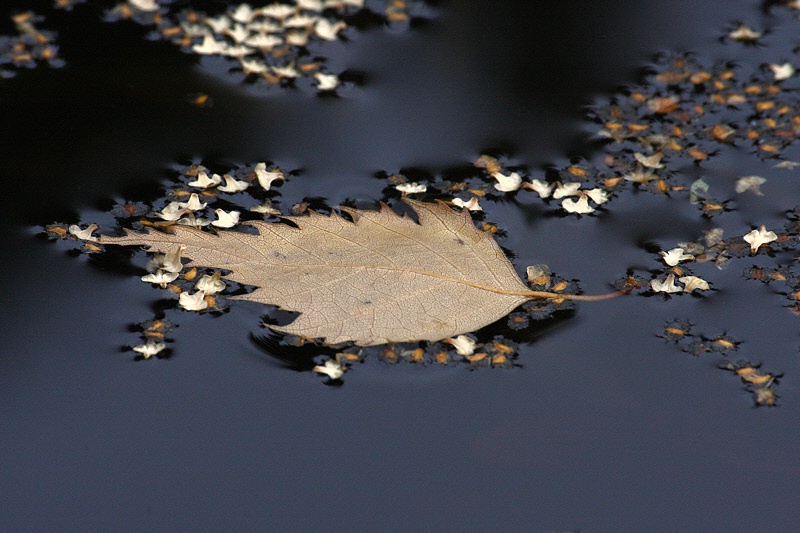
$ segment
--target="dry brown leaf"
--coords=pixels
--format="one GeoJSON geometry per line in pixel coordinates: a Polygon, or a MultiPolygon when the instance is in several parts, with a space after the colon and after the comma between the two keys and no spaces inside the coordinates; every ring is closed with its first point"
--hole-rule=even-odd
{"type": "Polygon", "coordinates": [[[269,326],[276,331],[312,338],[324,338],[328,345],[351,341],[361,346],[421,340],[439,340],[475,330],[496,321],[527,300],[537,298],[591,300],[617,295],[581,296],[529,291],[489,232],[477,230],[468,212],[457,213],[442,203],[433,204],[404,199],[418,214],[419,223],[382,205],[380,211],[363,211],[342,207],[354,223],[334,213],[328,216],[309,211],[309,216],[286,218],[296,225],[250,222],[259,235],[223,230],[217,235],[185,226],[174,226],[172,234],[158,232],[138,233],[127,231],[125,237],[100,237],[101,244],[146,245],[154,252],[167,253],[179,246],[185,247],[184,256],[192,260],[187,266],[206,266],[230,271],[226,279],[258,287],[255,291],[231,299],[250,300],[301,313],[289,326],[269,326]]]}

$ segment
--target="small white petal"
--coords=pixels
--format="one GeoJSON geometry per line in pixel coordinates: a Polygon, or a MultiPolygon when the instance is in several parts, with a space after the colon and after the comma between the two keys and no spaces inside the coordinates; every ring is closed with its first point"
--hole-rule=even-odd
{"type": "Polygon", "coordinates": [[[646,156],[640,153],[634,153],[634,158],[641,164],[645,167],[650,168],[663,168],[664,164],[660,162],[664,154],[656,153],[650,156],[646,156]]]}
{"type": "Polygon", "coordinates": [[[263,15],[268,17],[282,20],[296,12],[296,8],[286,4],[274,3],[262,8],[258,11],[263,15]]]}
{"type": "Polygon", "coordinates": [[[188,183],[189,186],[194,187],[202,188],[204,189],[213,187],[217,185],[221,182],[221,177],[217,174],[213,174],[210,178],[207,173],[201,170],[197,175],[196,180],[188,183]]]}
{"type": "Polygon", "coordinates": [[[587,196],[597,204],[599,205],[604,203],[608,201],[608,193],[604,190],[599,188],[595,188],[582,193],[587,196]]]}
{"type": "Polygon", "coordinates": [[[152,340],[148,340],[146,344],[134,346],[132,347],[133,351],[139,353],[146,359],[158,354],[166,348],[166,346],[164,343],[156,342],[152,340]]]}
{"type": "Polygon", "coordinates": [[[249,211],[263,214],[276,215],[280,215],[281,211],[273,207],[272,206],[271,202],[267,201],[266,203],[259,205],[253,207],[249,209],[249,211]]]}
{"type": "Polygon", "coordinates": [[[751,253],[756,253],[760,246],[777,240],[777,235],[772,231],[766,231],[765,225],[761,225],[757,230],[753,230],[744,236],[743,238],[751,247],[751,253]]]}
{"type": "Polygon", "coordinates": [[[315,24],[319,18],[318,16],[310,15],[295,15],[285,20],[283,23],[284,28],[290,29],[297,28],[306,28],[311,26],[315,24]]]}
{"type": "Polygon", "coordinates": [[[734,40],[745,42],[752,42],[758,40],[763,34],[760,32],[755,31],[743,24],[735,30],[731,31],[728,35],[728,37],[734,40]]]}
{"type": "Polygon", "coordinates": [[[177,273],[181,271],[183,267],[181,260],[182,253],[186,250],[186,246],[180,245],[173,251],[163,255],[159,254],[156,257],[161,269],[167,272],[173,273],[177,273]]]}
{"type": "Polygon", "coordinates": [[[344,21],[340,20],[334,23],[326,19],[321,19],[315,24],[314,31],[321,39],[332,41],[337,40],[340,31],[347,27],[347,25],[344,21]]]}
{"type": "Polygon", "coordinates": [[[736,192],[740,194],[749,190],[758,196],[764,196],[759,187],[768,180],[759,176],[745,176],[747,177],[742,177],[737,180],[735,187],[736,192]]]}
{"type": "Polygon", "coordinates": [[[238,43],[242,43],[249,37],[250,33],[242,24],[236,24],[231,28],[224,30],[223,34],[231,38],[234,42],[238,43]]]}
{"type": "Polygon", "coordinates": [[[203,209],[207,206],[207,203],[201,202],[197,193],[192,193],[188,201],[186,202],[179,202],[178,207],[185,209],[189,211],[197,211],[203,209]]]}
{"type": "Polygon", "coordinates": [[[243,24],[251,22],[255,15],[254,12],[249,4],[240,4],[230,15],[232,19],[243,24]]]}
{"type": "Polygon", "coordinates": [[[536,179],[533,179],[529,182],[523,183],[522,187],[532,190],[538,194],[542,199],[547,198],[551,195],[554,188],[555,188],[555,184],[551,184],[545,181],[540,180],[536,179]]]}
{"type": "Polygon", "coordinates": [[[705,280],[699,277],[695,276],[685,276],[679,278],[679,281],[685,285],[684,290],[686,292],[691,292],[695,290],[710,290],[709,283],[705,280]]]}
{"type": "Polygon", "coordinates": [[[243,72],[247,75],[252,74],[261,74],[267,72],[269,69],[268,65],[261,59],[255,59],[251,60],[243,58],[240,58],[240,63],[242,67],[243,72]]]}
{"type": "Polygon", "coordinates": [[[296,46],[300,47],[305,46],[308,44],[310,37],[310,33],[307,31],[290,31],[285,34],[285,40],[288,45],[296,46]]]}
{"type": "Polygon", "coordinates": [[[98,228],[98,224],[90,224],[86,229],[82,229],[77,225],[70,225],[68,228],[68,233],[80,239],[86,241],[97,241],[98,239],[91,234],[98,228]]]}
{"type": "Polygon", "coordinates": [[[220,53],[223,55],[234,58],[241,58],[245,56],[256,52],[254,49],[243,45],[229,46],[225,45],[220,53]]]}
{"type": "Polygon", "coordinates": [[[192,49],[195,53],[205,55],[211,55],[220,54],[225,50],[226,46],[224,42],[220,42],[215,40],[212,34],[206,33],[201,44],[192,45],[192,49]]]}
{"type": "Polygon", "coordinates": [[[226,173],[223,177],[225,181],[225,185],[217,188],[218,191],[229,193],[235,193],[240,192],[245,190],[249,187],[249,183],[245,181],[241,180],[237,180],[230,175],[226,173]]]}
{"type": "Polygon", "coordinates": [[[204,22],[206,24],[211,28],[214,33],[220,34],[231,26],[231,19],[226,15],[221,15],[215,19],[210,17],[205,19],[204,22]]]}
{"type": "Polygon", "coordinates": [[[673,293],[683,292],[683,288],[679,287],[675,285],[675,275],[672,273],[670,273],[665,280],[654,279],[650,281],[651,288],[654,292],[658,292],[673,293]]]}
{"type": "Polygon", "coordinates": [[[690,187],[689,195],[690,203],[695,204],[699,204],[702,200],[706,198],[710,187],[701,177],[692,183],[690,187]]]}
{"type": "Polygon", "coordinates": [[[412,182],[408,183],[404,183],[396,185],[395,189],[406,194],[412,194],[423,193],[427,191],[427,186],[424,184],[420,184],[416,182],[412,182]]]}
{"type": "Polygon", "coordinates": [[[361,8],[364,6],[364,0],[325,0],[325,8],[335,8],[340,9],[348,7],[361,8]]]}
{"type": "Polygon", "coordinates": [[[526,276],[529,281],[538,278],[542,276],[551,276],[552,272],[549,267],[545,264],[537,264],[535,265],[531,265],[526,267],[526,276]]]}
{"type": "Polygon", "coordinates": [[[662,255],[665,264],[669,266],[675,266],[682,261],[688,261],[696,259],[693,255],[687,254],[684,253],[684,248],[677,247],[679,248],[674,248],[666,252],[660,250],[659,254],[662,255]]]}
{"type": "Polygon", "coordinates": [[[454,338],[445,339],[445,342],[453,345],[459,355],[465,356],[469,356],[473,354],[476,346],[476,341],[466,335],[460,335],[454,338]]]}
{"type": "Polygon", "coordinates": [[[198,228],[203,227],[210,225],[211,221],[209,219],[201,217],[195,217],[194,213],[189,212],[183,217],[177,220],[177,224],[187,226],[194,227],[198,228]]]}
{"type": "Polygon", "coordinates": [[[149,12],[157,11],[160,7],[155,0],[128,0],[129,5],[140,11],[149,12]]]}
{"type": "Polygon", "coordinates": [[[186,35],[192,37],[203,37],[207,34],[209,34],[208,27],[205,25],[197,23],[190,23],[185,21],[180,24],[181,28],[186,35]]]}
{"type": "Polygon", "coordinates": [[[227,212],[221,209],[216,209],[215,213],[218,219],[211,222],[211,225],[221,228],[230,228],[238,224],[240,215],[240,211],[233,211],[227,212]]]}
{"type": "Polygon", "coordinates": [[[494,184],[495,189],[502,192],[512,192],[517,190],[521,187],[522,179],[518,172],[513,172],[509,175],[505,175],[500,172],[495,172],[490,175],[499,183],[494,184]]]}
{"type": "Polygon", "coordinates": [[[800,162],[785,160],[786,161],[781,161],[781,162],[774,165],[773,164],[773,168],[780,168],[785,169],[792,170],[797,167],[800,166],[800,162]]]}
{"type": "Polygon", "coordinates": [[[787,62],[782,64],[770,64],[769,67],[772,71],[776,81],[780,81],[785,80],[793,76],[796,72],[794,67],[791,63],[787,62]]]}
{"type": "Polygon", "coordinates": [[[257,164],[254,170],[255,173],[260,185],[266,190],[270,190],[271,183],[276,180],[283,180],[284,176],[282,172],[278,170],[274,171],[267,171],[265,163],[262,162],[257,164]]]}
{"type": "Polygon", "coordinates": [[[581,184],[580,182],[571,182],[567,183],[559,183],[556,188],[552,195],[554,199],[559,199],[570,196],[575,196],[580,194],[579,191],[581,184]]]}
{"type": "Polygon", "coordinates": [[[323,4],[321,0],[297,0],[297,6],[301,9],[309,11],[314,11],[321,12],[324,8],[323,4]]]}
{"type": "Polygon", "coordinates": [[[594,212],[596,210],[589,204],[587,195],[581,195],[577,200],[570,198],[566,198],[562,201],[561,205],[563,209],[570,213],[587,214],[594,212]]]}
{"type": "Polygon", "coordinates": [[[704,233],[704,240],[707,247],[712,247],[723,242],[724,229],[720,228],[714,228],[705,232],[704,233]]]}
{"type": "Polygon", "coordinates": [[[271,69],[273,73],[281,77],[286,78],[296,78],[301,77],[301,73],[295,69],[293,65],[287,65],[285,66],[272,66],[271,69]]]}
{"type": "Polygon", "coordinates": [[[149,274],[140,278],[142,281],[148,283],[158,284],[163,287],[175,280],[179,276],[179,272],[168,272],[161,269],[157,269],[156,273],[149,274]]]}
{"type": "Polygon", "coordinates": [[[213,295],[218,293],[225,289],[226,285],[225,282],[220,279],[220,275],[218,272],[211,275],[205,275],[199,279],[195,286],[195,290],[201,291],[208,295],[209,294],[213,295]]]}
{"type": "Polygon", "coordinates": [[[186,213],[186,208],[181,206],[180,202],[171,202],[166,206],[159,212],[153,213],[158,217],[166,221],[175,221],[179,219],[182,215],[186,213]]]}
{"type": "Polygon", "coordinates": [[[312,371],[323,374],[327,375],[330,379],[337,379],[341,378],[345,371],[341,364],[337,361],[332,359],[328,359],[330,360],[325,361],[324,365],[318,365],[313,367],[312,371]]]}
{"type": "Polygon", "coordinates": [[[645,184],[653,180],[658,179],[657,175],[651,172],[645,170],[641,168],[632,171],[622,177],[625,179],[625,180],[641,184],[645,184]]]}
{"type": "Polygon", "coordinates": [[[482,211],[482,207],[478,204],[478,198],[473,196],[470,200],[466,202],[460,198],[454,198],[452,202],[455,205],[463,209],[467,209],[470,211],[482,211]]]}
{"type": "Polygon", "coordinates": [[[202,291],[198,291],[192,294],[184,292],[179,295],[179,306],[190,311],[200,311],[208,308],[208,304],[205,299],[205,293],[202,291]]]}
{"type": "Polygon", "coordinates": [[[331,74],[325,74],[320,72],[314,73],[314,77],[317,82],[317,86],[318,90],[323,91],[328,91],[336,89],[340,85],[340,81],[337,75],[331,74]]]}
{"type": "MultiPolygon", "coordinates": [[[[275,35],[260,33],[249,37],[244,40],[244,44],[251,47],[260,49],[262,51],[268,51],[282,44],[283,39],[275,35]]],[[[260,63],[265,65],[262,61],[260,63]]]]}

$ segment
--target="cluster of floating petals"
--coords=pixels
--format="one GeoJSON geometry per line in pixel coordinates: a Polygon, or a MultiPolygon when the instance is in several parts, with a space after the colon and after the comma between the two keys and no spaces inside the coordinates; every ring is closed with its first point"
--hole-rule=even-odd
{"type": "Polygon", "coordinates": [[[564,198],[561,203],[562,208],[569,213],[582,214],[588,214],[594,212],[596,208],[589,203],[589,199],[598,206],[608,201],[608,193],[604,190],[600,188],[586,189],[581,189],[582,184],[578,182],[558,184],[553,192],[552,197],[556,199],[564,198]]]}
{"type": "MultiPolygon", "coordinates": [[[[230,59],[236,66],[231,70],[239,70],[251,79],[259,79],[271,85],[299,78],[310,77],[319,92],[334,91],[342,82],[336,74],[325,71],[325,59],[308,54],[307,48],[315,44],[338,41],[348,26],[345,18],[367,8],[363,0],[284,0],[257,7],[247,4],[232,5],[223,13],[213,16],[198,11],[178,12],[167,0],[126,0],[108,11],[108,20],[130,19],[156,27],[153,34],[179,45],[185,51],[204,56],[216,56],[230,59]]],[[[395,1],[392,9],[386,8],[385,20],[390,23],[396,20],[406,20],[409,16],[407,2],[402,2],[402,13],[398,13],[395,1]]]]}
{"type": "Polygon", "coordinates": [[[705,280],[696,276],[680,276],[677,281],[684,286],[676,285],[676,276],[674,273],[670,272],[665,279],[661,279],[657,278],[650,281],[650,287],[653,292],[670,294],[673,293],[690,293],[696,290],[706,291],[711,289],[709,283],[705,280]]]}

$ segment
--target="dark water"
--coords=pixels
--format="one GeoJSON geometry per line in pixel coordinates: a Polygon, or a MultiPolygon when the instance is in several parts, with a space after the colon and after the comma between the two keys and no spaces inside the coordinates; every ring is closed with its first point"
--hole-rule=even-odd
{"type": "MultiPolygon", "coordinates": [[[[532,168],[593,154],[584,138],[583,106],[637,80],[639,70],[661,50],[692,51],[712,62],[722,57],[758,67],[787,34],[788,16],[763,9],[759,1],[672,2],[444,2],[429,10],[436,15],[405,32],[375,28],[324,48],[332,71],[349,69],[365,76],[364,86],[341,89],[339,98],[317,98],[311,89],[267,93],[234,83],[212,62],[198,62],[166,43],[147,41],[136,24],[103,24],[96,9],[83,5],[68,13],[49,11],[45,26],[58,31],[66,69],[37,68],[0,83],[0,168],[3,222],[2,324],[4,349],[0,350],[0,527],[7,529],[216,529],[220,528],[430,530],[496,529],[513,530],[790,530],[800,521],[800,404],[797,320],[767,286],[741,280],[741,263],[714,275],[720,291],[708,298],[627,298],[579,306],[575,317],[559,322],[520,349],[523,368],[509,370],[392,366],[370,359],[347,374],[344,387],[324,387],[319,376],[285,370],[249,340],[257,332],[261,309],[241,304],[219,318],[180,313],[173,358],[136,363],[119,347],[137,342],[127,325],[148,319],[159,295],[136,277],[35,237],[36,227],[57,220],[90,223],[117,198],[152,199],[169,166],[195,158],[234,165],[269,160],[304,171],[281,189],[285,206],[318,195],[334,205],[348,199],[375,200],[385,185],[371,175],[416,166],[434,173],[469,162],[485,149],[504,149],[532,168]],[[716,369],[717,357],[694,358],[655,337],[667,319],[687,318],[710,335],[727,331],[745,343],[734,357],[763,362],[769,371],[784,371],[778,408],[756,408],[733,375],[716,369]],[[764,47],[722,45],[718,38],[739,22],[775,28],[764,47]],[[215,105],[200,110],[185,103],[186,94],[210,93],[215,105]]],[[[580,279],[587,293],[602,292],[630,266],[657,267],[646,243],[668,248],[711,227],[689,203],[627,193],[598,218],[548,218],[510,203],[492,205],[491,217],[509,232],[500,244],[516,253],[516,267],[545,262],[562,275],[580,279]]],[[[703,167],[712,186],[735,175],[768,174],[771,194],[743,199],[722,224],[735,236],[757,224],[778,225],[800,198],[793,172],[777,173],[766,163],[734,150],[703,167]]]]}

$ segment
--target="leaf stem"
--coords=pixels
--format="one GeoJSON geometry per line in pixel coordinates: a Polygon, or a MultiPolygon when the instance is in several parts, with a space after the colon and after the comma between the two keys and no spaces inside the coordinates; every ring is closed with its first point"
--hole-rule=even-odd
{"type": "Polygon", "coordinates": [[[581,301],[597,301],[609,299],[628,294],[631,290],[620,290],[604,294],[592,295],[564,294],[542,291],[521,291],[516,294],[533,299],[559,299],[581,301]]]}

